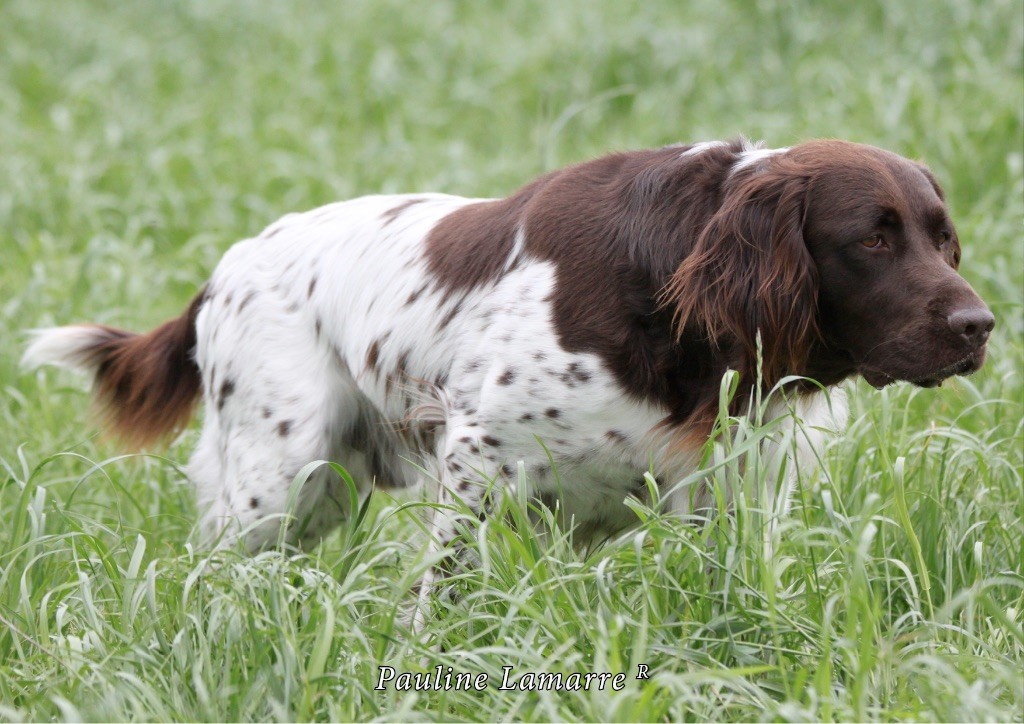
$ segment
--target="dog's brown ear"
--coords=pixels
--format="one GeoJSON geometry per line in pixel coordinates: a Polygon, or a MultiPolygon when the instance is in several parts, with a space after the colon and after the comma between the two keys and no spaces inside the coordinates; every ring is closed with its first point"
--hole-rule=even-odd
{"type": "Polygon", "coordinates": [[[663,292],[662,303],[673,309],[677,334],[682,335],[685,328],[696,329],[722,349],[732,353],[732,363],[748,382],[757,374],[757,339],[760,332],[763,382],[770,386],[786,375],[805,373],[811,347],[818,336],[816,268],[804,241],[803,224],[809,180],[790,169],[775,166],[735,180],[735,185],[727,190],[722,205],[699,236],[692,252],[682,262],[663,292]]]}

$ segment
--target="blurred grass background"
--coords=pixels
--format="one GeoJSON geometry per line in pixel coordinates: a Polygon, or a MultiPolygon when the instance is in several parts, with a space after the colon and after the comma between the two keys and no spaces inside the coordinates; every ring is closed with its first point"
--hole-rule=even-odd
{"type": "Polygon", "coordinates": [[[1011,0],[915,2],[463,2],[11,2],[0,4],[0,504],[7,524],[0,532],[0,719],[131,719],[1022,719],[1022,363],[1024,359],[1024,7],[1011,0]],[[214,564],[186,546],[196,512],[176,464],[186,460],[194,431],[161,458],[121,458],[90,431],[84,381],[62,373],[24,374],[17,367],[26,328],[86,319],[144,330],[180,311],[231,242],[256,233],[282,214],[361,194],[429,190],[477,196],[506,194],[545,170],[619,149],[742,135],[780,147],[811,137],[837,137],[880,145],[929,163],[946,189],[965,249],[963,271],[999,317],[988,365],[980,375],[928,392],[851,385],[855,420],[802,497],[774,560],[743,527],[700,534],[659,518],[645,523],[647,545],[622,543],[582,557],[497,523],[476,543],[521,564],[467,581],[468,600],[438,613],[432,625],[447,647],[425,652],[403,638],[396,620],[417,572],[407,546],[416,526],[380,502],[366,531],[344,535],[304,560],[275,554],[214,564]],[[372,693],[378,662],[416,671],[425,657],[433,663],[500,673],[501,666],[595,669],[649,662],[656,676],[617,695],[372,693]],[[724,536],[705,561],[702,535],[724,536]]]}

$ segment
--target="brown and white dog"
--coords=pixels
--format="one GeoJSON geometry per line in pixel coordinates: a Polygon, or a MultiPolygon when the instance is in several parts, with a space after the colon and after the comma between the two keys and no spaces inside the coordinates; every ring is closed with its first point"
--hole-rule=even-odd
{"type": "MultiPolygon", "coordinates": [[[[28,364],[58,363],[92,371],[107,425],[128,444],[147,445],[181,429],[201,393],[207,406],[201,436],[188,468],[210,538],[257,548],[277,539],[292,478],[309,461],[328,458],[344,465],[360,485],[410,486],[425,468],[436,485],[435,546],[448,546],[457,538],[451,505],[459,498],[471,514],[481,515],[522,463],[534,496],[560,499],[561,512],[584,533],[620,529],[632,519],[623,498],[644,493],[641,474],[651,468],[667,491],[692,472],[716,417],[721,379],[728,369],[739,371],[740,387],[732,407],[743,413],[758,383],[766,390],[793,374],[832,386],[857,373],[877,388],[899,379],[927,387],[980,368],[994,317],[958,272],[960,246],[939,185],[926,167],[877,148],[827,139],[769,151],[737,140],[615,154],[545,175],[503,200],[479,200],[436,194],[366,197],[286,216],[255,237],[233,245],[183,316],[143,335],[92,325],[43,330],[25,353],[28,364]]],[[[295,543],[314,541],[342,520],[347,496],[325,468],[303,486],[288,537],[295,543]]],[[[807,424],[798,447],[809,453],[824,428],[841,428],[846,413],[839,393],[828,403],[818,386],[797,380],[775,412],[782,416],[790,403],[807,424]]],[[[668,506],[684,513],[694,505],[693,496],[675,489],[668,506]]],[[[785,508],[788,482],[782,480],[778,506],[785,508]]]]}

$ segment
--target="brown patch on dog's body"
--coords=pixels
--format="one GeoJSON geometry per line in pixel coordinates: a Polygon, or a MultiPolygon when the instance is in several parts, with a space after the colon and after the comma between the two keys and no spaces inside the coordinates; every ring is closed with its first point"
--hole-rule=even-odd
{"type": "Polygon", "coordinates": [[[446,298],[496,280],[501,274],[513,248],[518,225],[523,219],[525,209],[539,189],[558,172],[540,178],[506,199],[469,204],[443,218],[429,233],[425,241],[425,255],[429,272],[439,281],[446,298]]]}

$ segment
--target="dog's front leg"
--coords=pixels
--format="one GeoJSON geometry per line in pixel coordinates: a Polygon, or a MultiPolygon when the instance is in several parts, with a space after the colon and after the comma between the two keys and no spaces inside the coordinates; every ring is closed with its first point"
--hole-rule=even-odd
{"type": "Polygon", "coordinates": [[[455,572],[473,567],[476,561],[460,533],[460,520],[471,516],[481,521],[498,504],[504,483],[504,474],[499,463],[501,442],[487,433],[479,421],[463,415],[454,418],[450,421],[444,443],[436,500],[437,508],[433,511],[428,551],[429,559],[436,559],[441,552],[447,554],[432,564],[421,580],[417,606],[412,619],[412,626],[415,631],[421,630],[432,596],[436,594],[446,578],[455,572]]]}

